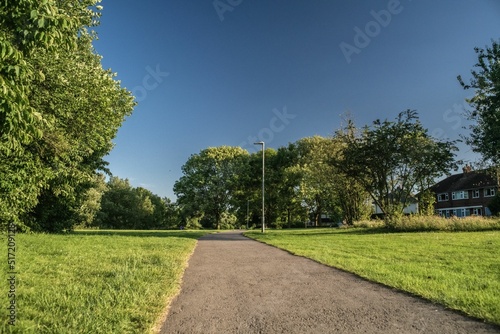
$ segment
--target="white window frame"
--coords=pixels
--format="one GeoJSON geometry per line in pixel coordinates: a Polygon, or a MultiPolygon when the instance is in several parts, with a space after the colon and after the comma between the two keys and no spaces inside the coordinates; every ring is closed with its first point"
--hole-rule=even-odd
{"type": "Polygon", "coordinates": [[[478,189],[474,190],[472,190],[472,198],[479,198],[480,196],[480,190],[478,189]]]}
{"type": "Polygon", "coordinates": [[[484,197],[494,197],[496,193],[496,189],[494,188],[485,188],[484,191],[484,197]]]}
{"type": "Polygon", "coordinates": [[[467,199],[469,198],[468,193],[468,191],[458,191],[456,192],[452,192],[452,200],[460,200],[467,199]]]}
{"type": "Polygon", "coordinates": [[[441,193],[437,195],[437,198],[438,202],[442,202],[450,200],[449,199],[449,194],[447,193],[441,193]],[[445,199],[441,199],[441,196],[444,195],[445,199]]]}

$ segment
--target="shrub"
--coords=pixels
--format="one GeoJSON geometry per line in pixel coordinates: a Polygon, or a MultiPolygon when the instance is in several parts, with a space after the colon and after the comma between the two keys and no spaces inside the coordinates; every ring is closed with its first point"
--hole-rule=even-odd
{"type": "Polygon", "coordinates": [[[385,227],[385,223],[381,220],[376,219],[374,220],[365,220],[354,222],[353,226],[355,227],[362,228],[380,228],[385,227]]]}
{"type": "Polygon", "coordinates": [[[391,217],[390,221],[374,220],[364,220],[355,222],[353,227],[362,228],[386,228],[389,230],[404,232],[425,231],[473,231],[496,230],[500,230],[500,218],[496,217],[493,218],[489,217],[475,216],[446,218],[438,216],[430,216],[414,215],[412,216],[391,217]]]}
{"type": "Polygon", "coordinates": [[[493,216],[500,216],[500,193],[497,193],[491,200],[488,204],[488,208],[489,208],[493,216]]]}
{"type": "Polygon", "coordinates": [[[446,218],[438,216],[422,216],[416,215],[414,216],[406,216],[393,219],[391,229],[398,231],[475,231],[500,229],[500,219],[491,218],[487,218],[479,216],[473,216],[458,218],[459,217],[446,218]]]}

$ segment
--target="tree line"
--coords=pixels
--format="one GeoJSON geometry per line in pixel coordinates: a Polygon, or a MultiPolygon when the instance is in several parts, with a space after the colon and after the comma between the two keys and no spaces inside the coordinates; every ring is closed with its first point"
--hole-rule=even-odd
{"type": "MultiPolygon", "coordinates": [[[[115,73],[102,67],[101,57],[92,46],[101,15],[100,0],[25,0],[0,3],[0,231],[13,223],[21,231],[61,232],[80,225],[107,228],[158,228],[199,227],[232,228],[247,224],[256,225],[260,222],[261,153],[252,154],[238,147],[222,147],[208,148],[191,156],[182,168],[183,176],[175,183],[174,191],[178,198],[176,204],[145,189],[131,187],[127,180],[111,177],[106,183],[104,174],[111,175],[104,157],[113,149],[112,141],[125,118],[132,113],[135,103],[133,95],[119,84],[115,73]]],[[[272,227],[297,226],[308,220],[318,225],[325,214],[333,221],[343,221],[348,224],[369,214],[372,201],[389,217],[399,214],[414,194],[419,193],[421,211],[431,212],[433,196],[424,191],[436,177],[456,167],[454,142],[433,139],[419,122],[417,113],[408,109],[392,120],[376,120],[370,126],[358,127],[351,121],[330,137],[308,137],[280,148],[266,150],[266,220],[272,227]]],[[[474,96],[468,100],[472,109],[466,115],[472,122],[467,142],[493,166],[498,166],[500,158],[500,45],[494,41],[490,47],[475,49],[478,59],[469,82],[457,77],[464,89],[474,90],[474,96]]]]}
{"type": "MultiPolygon", "coordinates": [[[[327,215],[334,221],[341,221],[348,224],[368,215],[372,203],[378,207],[385,218],[385,224],[390,228],[394,218],[401,214],[414,195],[418,195],[419,213],[430,215],[434,213],[435,195],[428,190],[437,177],[457,169],[455,158],[456,142],[432,138],[421,124],[415,111],[407,110],[399,114],[395,120],[375,120],[372,125],[358,128],[349,118],[345,127],[326,139],[318,136],[303,139],[276,150],[270,149],[265,150],[266,170],[266,199],[264,212],[265,220],[272,227],[299,226],[305,221],[312,221],[314,225],[319,225],[323,215],[327,215]]],[[[182,219],[187,225],[217,228],[235,227],[245,221],[255,226],[260,220],[261,211],[257,204],[259,200],[260,153],[251,154],[238,147],[224,147],[206,148],[191,156],[182,169],[183,175],[174,186],[182,219]]],[[[474,90],[474,96],[466,100],[472,108],[464,114],[471,122],[469,135],[463,137],[474,151],[482,155],[483,161],[497,177],[500,185],[500,44],[493,40],[491,45],[484,48],[475,47],[478,61],[471,72],[471,78],[468,83],[459,74],[457,78],[464,90],[474,90]]],[[[492,209],[500,204],[500,193],[492,201],[492,209]]]]}
{"type": "MultiPolygon", "coordinates": [[[[265,150],[265,221],[274,228],[301,226],[310,221],[315,226],[321,225],[322,217],[329,217],[330,223],[341,222],[351,225],[354,221],[370,217],[373,203],[378,206],[386,217],[401,215],[414,194],[419,193],[421,212],[432,211],[434,196],[425,193],[437,177],[457,167],[454,158],[455,142],[433,139],[421,124],[415,111],[408,110],[400,113],[395,120],[374,121],[372,125],[359,128],[349,119],[345,127],[329,137],[314,136],[301,139],[277,150],[269,148],[265,150]]],[[[262,156],[259,152],[251,154],[239,147],[222,146],[209,148],[191,156],[182,168],[183,176],[173,185],[181,215],[187,226],[201,225],[206,228],[228,228],[239,227],[248,221],[252,225],[258,225],[261,219],[261,190],[262,156]]]]}

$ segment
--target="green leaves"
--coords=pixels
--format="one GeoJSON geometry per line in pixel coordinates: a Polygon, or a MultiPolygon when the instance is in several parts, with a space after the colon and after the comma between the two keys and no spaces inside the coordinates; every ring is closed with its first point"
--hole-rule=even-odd
{"type": "Polygon", "coordinates": [[[65,2],[30,0],[25,0],[18,2],[0,2],[0,76],[2,80],[0,88],[0,101],[3,101],[0,113],[0,128],[1,140],[6,142],[1,149],[8,150],[17,150],[30,141],[38,138],[38,125],[30,115],[30,92],[33,87],[32,82],[35,75],[33,71],[33,59],[37,54],[47,52],[56,52],[59,48],[72,49],[76,46],[75,42],[82,34],[90,23],[96,20],[98,15],[87,8],[99,2],[94,0],[71,2],[65,2]]]}
{"type": "Polygon", "coordinates": [[[93,224],[100,228],[127,229],[160,229],[177,227],[178,223],[176,209],[166,199],[162,199],[158,196],[143,188],[135,188],[130,185],[127,179],[124,180],[116,177],[111,177],[107,184],[107,188],[102,197],[100,205],[100,209],[93,224]]]}
{"type": "Polygon", "coordinates": [[[125,117],[130,114],[134,106],[131,94],[120,86],[101,66],[101,58],[92,48],[93,37],[86,32],[86,27],[99,16],[87,7],[97,4],[95,0],[74,1],[24,0],[19,2],[0,3],[0,157],[0,176],[3,185],[0,206],[0,220],[11,219],[22,221],[35,229],[54,232],[70,228],[81,219],[88,221],[90,213],[82,215],[80,208],[90,190],[94,188],[96,170],[106,170],[106,164],[103,158],[112,148],[112,140],[125,117]],[[19,175],[28,175],[20,179],[19,175]]]}
{"type": "Polygon", "coordinates": [[[248,152],[239,147],[220,146],[222,147],[213,147],[203,150],[198,154],[193,154],[182,167],[183,175],[174,185],[174,191],[183,210],[186,217],[190,218],[202,215],[205,219],[204,224],[208,227],[220,228],[222,222],[223,214],[235,209],[231,205],[239,186],[238,179],[241,175],[244,166],[247,162],[248,158],[248,152]]]}
{"type": "Polygon", "coordinates": [[[471,133],[466,142],[473,147],[474,151],[481,153],[485,161],[490,161],[497,166],[500,162],[500,42],[493,41],[491,46],[484,49],[480,48],[475,48],[478,60],[475,66],[478,70],[471,71],[472,77],[469,84],[465,83],[460,75],[458,79],[464,89],[475,89],[475,94],[471,99],[467,99],[473,110],[467,114],[469,120],[476,122],[470,126],[471,133]]]}
{"type": "Polygon", "coordinates": [[[42,17],[38,19],[38,28],[43,28],[45,25],[45,19],[46,18],[42,17]]]}
{"type": "Polygon", "coordinates": [[[385,215],[401,214],[408,204],[412,194],[419,190],[423,190],[432,184],[434,178],[446,173],[451,169],[456,167],[453,152],[457,150],[453,142],[440,142],[430,137],[419,121],[416,112],[408,110],[399,114],[395,121],[375,121],[371,127],[365,127],[361,132],[355,129],[351,122],[349,129],[337,132],[337,136],[346,144],[342,152],[343,160],[337,161],[336,166],[348,176],[358,181],[371,196],[385,215]]]}

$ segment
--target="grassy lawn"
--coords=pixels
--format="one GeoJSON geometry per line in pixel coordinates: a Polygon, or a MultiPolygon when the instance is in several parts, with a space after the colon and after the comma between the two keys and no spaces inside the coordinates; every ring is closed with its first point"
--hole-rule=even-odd
{"type": "Polygon", "coordinates": [[[493,323],[500,324],[500,231],[468,232],[383,233],[367,229],[309,229],[307,230],[269,230],[263,235],[258,231],[246,232],[248,236],[286,250],[294,254],[307,257],[328,265],[346,270],[373,281],[404,290],[493,323]]]}
{"type": "MultiPolygon", "coordinates": [[[[207,232],[191,231],[78,231],[68,235],[16,235],[16,269],[17,321],[15,326],[7,325],[8,287],[5,269],[0,275],[2,291],[0,295],[1,314],[0,333],[149,333],[165,311],[166,306],[179,289],[181,277],[198,238],[207,232]]],[[[5,254],[7,250],[4,234],[2,242],[5,254]]],[[[6,257],[2,268],[6,269],[6,257]]]]}

